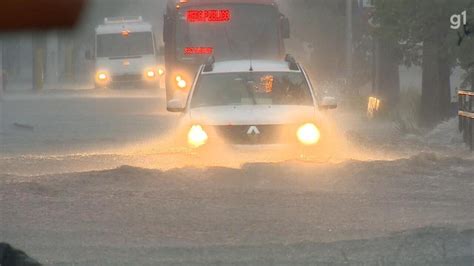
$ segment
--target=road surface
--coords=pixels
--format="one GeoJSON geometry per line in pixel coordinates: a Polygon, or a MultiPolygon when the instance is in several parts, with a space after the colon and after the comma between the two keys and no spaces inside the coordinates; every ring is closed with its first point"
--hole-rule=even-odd
{"type": "Polygon", "coordinates": [[[176,148],[172,139],[178,116],[164,112],[163,91],[121,91],[65,90],[31,94],[7,94],[3,104],[3,128],[0,141],[0,241],[7,241],[48,265],[380,265],[474,265],[474,159],[463,146],[456,130],[456,120],[448,121],[432,131],[413,135],[400,134],[390,123],[364,121],[363,115],[342,108],[332,114],[337,132],[337,144],[333,152],[315,159],[292,158],[264,152],[231,151],[227,154],[204,156],[176,148]]]}

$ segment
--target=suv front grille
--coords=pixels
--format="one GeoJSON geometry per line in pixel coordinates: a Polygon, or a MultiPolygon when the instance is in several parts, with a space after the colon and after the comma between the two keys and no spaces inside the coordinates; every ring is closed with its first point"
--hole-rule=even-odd
{"type": "Polygon", "coordinates": [[[281,144],[289,141],[286,137],[291,131],[292,126],[278,125],[260,125],[258,126],[247,125],[243,126],[218,126],[214,127],[216,133],[222,138],[226,141],[232,144],[249,145],[262,145],[281,144]]]}

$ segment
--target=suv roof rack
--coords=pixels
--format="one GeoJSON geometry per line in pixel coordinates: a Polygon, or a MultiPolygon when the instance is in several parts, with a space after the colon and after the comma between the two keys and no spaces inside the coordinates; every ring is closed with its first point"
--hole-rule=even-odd
{"type": "Polygon", "coordinates": [[[215,58],[213,55],[209,57],[205,65],[203,72],[209,72],[213,71],[214,68],[215,58]]]}
{"type": "Polygon", "coordinates": [[[299,70],[299,68],[295,58],[292,55],[288,54],[285,57],[285,61],[288,62],[288,63],[290,70],[299,70]]]}

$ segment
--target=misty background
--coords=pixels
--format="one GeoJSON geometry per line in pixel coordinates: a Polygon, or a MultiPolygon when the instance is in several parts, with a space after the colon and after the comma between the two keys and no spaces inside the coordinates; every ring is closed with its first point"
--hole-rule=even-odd
{"type": "MultiPolygon", "coordinates": [[[[470,89],[474,74],[472,67],[474,50],[473,40],[462,30],[450,30],[450,16],[466,10],[470,20],[473,16],[473,0],[440,1],[422,0],[417,1],[401,0],[332,0],[301,0],[287,1],[279,0],[281,12],[289,17],[291,26],[291,39],[286,41],[287,50],[301,61],[312,74],[316,85],[341,98],[358,99],[363,103],[370,95],[382,99],[385,113],[389,114],[398,109],[401,102],[414,110],[410,115],[421,124],[431,126],[456,114],[456,90],[460,88],[470,89]]],[[[147,0],[91,0],[75,30],[6,34],[1,35],[3,62],[4,91],[11,92],[51,89],[66,89],[81,86],[88,87],[92,80],[93,62],[85,59],[85,52],[94,48],[94,28],[103,22],[104,17],[129,16],[141,16],[154,25],[158,46],[162,45],[162,20],[167,1],[147,0]],[[40,64],[44,64],[44,72],[36,74],[33,70],[40,64]]]]}
{"type": "Polygon", "coordinates": [[[287,50],[311,72],[313,85],[338,99],[339,109],[323,113],[332,130],[327,136],[333,145],[313,158],[302,158],[290,153],[257,148],[247,152],[232,148],[196,155],[175,143],[178,115],[166,112],[165,89],[95,90],[92,81],[94,61],[85,59],[86,51],[94,48],[94,29],[106,17],[139,15],[154,25],[158,45],[162,45],[162,23],[166,0],[91,0],[75,30],[0,34],[3,83],[6,93],[0,93],[0,238],[41,262],[56,265],[305,265],[472,265],[474,241],[474,178],[474,155],[463,141],[469,135],[458,130],[456,89],[471,89],[474,82],[474,20],[474,0],[279,0],[280,9],[291,21],[291,38],[285,41],[287,50]],[[369,97],[380,100],[381,108],[371,120],[367,115],[369,97]],[[451,30],[450,17],[467,13],[466,26],[451,30]]]}

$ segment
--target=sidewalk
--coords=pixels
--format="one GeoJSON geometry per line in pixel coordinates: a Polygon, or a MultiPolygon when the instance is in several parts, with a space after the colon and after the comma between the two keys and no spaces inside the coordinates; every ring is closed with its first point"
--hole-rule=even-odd
{"type": "Polygon", "coordinates": [[[62,92],[60,91],[68,92],[81,91],[88,90],[93,88],[93,84],[85,82],[60,82],[53,84],[45,84],[42,90],[36,91],[33,90],[33,86],[31,81],[10,81],[7,86],[4,94],[31,94],[29,93],[41,94],[51,92],[62,92]]]}

